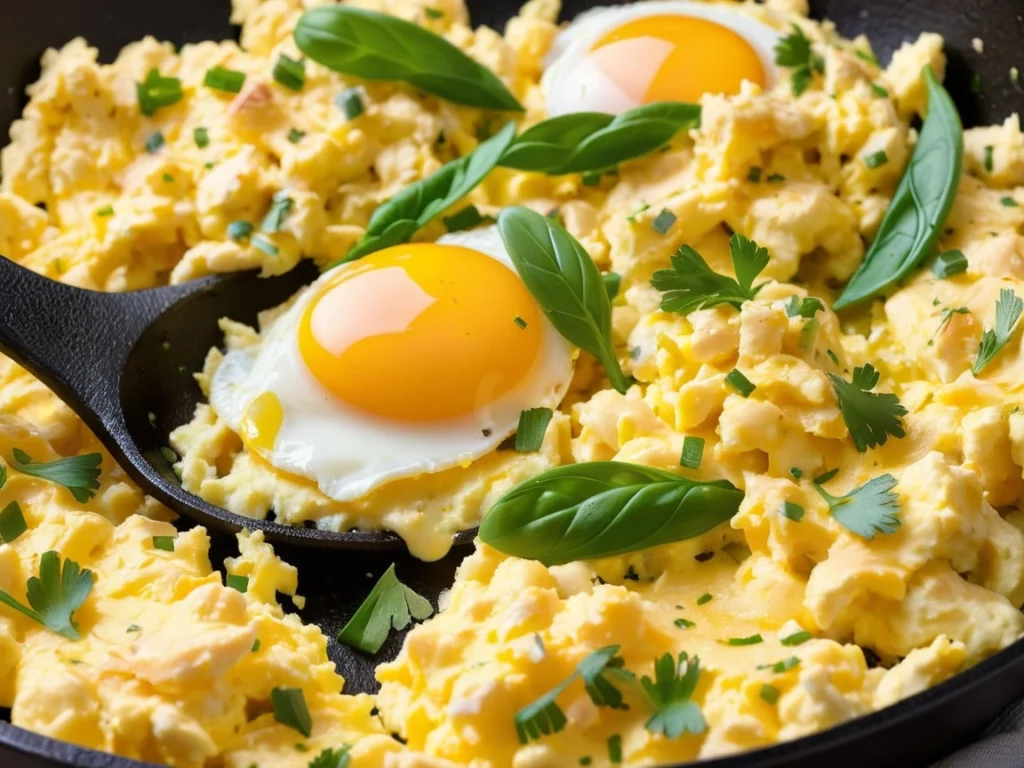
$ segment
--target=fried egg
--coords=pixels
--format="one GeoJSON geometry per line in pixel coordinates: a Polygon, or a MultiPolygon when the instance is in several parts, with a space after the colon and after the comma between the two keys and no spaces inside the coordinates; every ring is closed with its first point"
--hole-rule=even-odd
{"type": "Polygon", "coordinates": [[[588,111],[615,114],[649,103],[667,101],[698,103],[704,93],[736,94],[745,80],[767,88],[776,78],[773,50],[781,35],[770,27],[733,9],[701,3],[664,1],[594,9],[583,14],[561,31],[551,50],[542,82],[549,115],[588,111]]]}
{"type": "Polygon", "coordinates": [[[267,329],[257,347],[229,352],[211,380],[210,405],[254,453],[275,468],[314,480],[324,494],[341,501],[356,499],[389,480],[464,465],[493,450],[516,429],[521,411],[537,407],[556,408],[567,390],[573,369],[573,349],[555,330],[516,273],[495,227],[444,236],[435,243],[408,244],[389,248],[327,272],[305,292],[267,329]]]}

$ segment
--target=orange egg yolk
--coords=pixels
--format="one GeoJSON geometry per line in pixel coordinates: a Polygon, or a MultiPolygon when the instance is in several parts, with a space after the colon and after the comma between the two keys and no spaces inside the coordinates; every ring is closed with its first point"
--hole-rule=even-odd
{"type": "Polygon", "coordinates": [[[404,421],[434,421],[467,415],[507,394],[529,374],[541,350],[544,319],[536,302],[514,271],[494,258],[475,250],[454,245],[407,244],[380,251],[340,270],[319,291],[303,313],[298,333],[299,350],[311,374],[340,401],[377,416],[404,421]]]}
{"type": "Polygon", "coordinates": [[[638,104],[666,101],[698,102],[704,93],[734,94],[739,92],[742,81],[747,80],[763,86],[767,83],[762,59],[745,38],[728,27],[706,19],[679,15],[663,15],[636,19],[614,29],[595,44],[591,54],[605,76],[638,104]]]}

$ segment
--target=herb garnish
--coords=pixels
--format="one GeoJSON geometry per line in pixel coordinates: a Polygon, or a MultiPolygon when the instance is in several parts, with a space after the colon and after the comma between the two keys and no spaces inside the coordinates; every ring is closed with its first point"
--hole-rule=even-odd
{"type": "Polygon", "coordinates": [[[705,442],[704,438],[692,436],[685,436],[683,443],[680,461],[680,466],[696,470],[700,468],[705,442]]]}
{"type": "Polygon", "coordinates": [[[947,279],[961,273],[965,272],[968,266],[968,260],[961,250],[953,250],[943,251],[936,258],[931,269],[938,279],[947,279]]]}
{"type": "Polygon", "coordinates": [[[5,543],[9,544],[13,542],[23,534],[28,528],[21,509],[17,501],[11,501],[0,513],[0,543],[5,543]]]}
{"type": "Polygon", "coordinates": [[[346,744],[337,749],[329,748],[324,750],[319,754],[308,764],[308,768],[349,768],[351,757],[350,753],[351,745],[346,744]]]}
{"type": "Polygon", "coordinates": [[[899,510],[899,500],[897,494],[890,492],[899,483],[893,476],[886,474],[872,479],[843,496],[835,497],[824,490],[821,485],[825,480],[821,478],[815,480],[814,485],[819,494],[825,499],[829,506],[829,511],[838,522],[853,533],[871,541],[877,533],[892,534],[900,527],[902,521],[895,515],[899,510]]]}
{"type": "Polygon", "coordinates": [[[814,638],[814,636],[810,631],[802,630],[780,639],[781,644],[785,646],[798,646],[814,638]]]}
{"type": "Polygon", "coordinates": [[[163,77],[155,67],[148,72],[144,81],[135,85],[141,114],[148,117],[153,115],[161,108],[173,105],[183,98],[183,92],[180,78],[163,77]]]}
{"type": "Polygon", "coordinates": [[[401,630],[410,624],[413,619],[422,620],[434,613],[430,602],[399,581],[393,563],[382,576],[367,597],[338,634],[338,641],[368,653],[378,653],[392,629],[401,630]]]}
{"type": "Polygon", "coordinates": [[[305,83],[304,60],[295,60],[284,54],[280,54],[274,66],[272,73],[273,79],[284,87],[294,91],[300,91],[305,83]]]}
{"type": "Polygon", "coordinates": [[[194,128],[193,133],[194,141],[198,148],[206,148],[209,144],[209,138],[208,129],[202,126],[198,126],[194,128]]]}
{"type": "Polygon", "coordinates": [[[225,577],[225,586],[235,590],[243,594],[247,593],[249,583],[249,579],[247,576],[228,573],[225,577]]]}
{"type": "Polygon", "coordinates": [[[780,509],[780,514],[790,520],[797,522],[801,522],[805,514],[805,509],[800,505],[794,502],[786,500],[788,501],[784,501],[780,509]]]}
{"type": "Polygon", "coordinates": [[[613,301],[617,296],[619,292],[621,284],[621,277],[618,273],[612,272],[602,274],[601,276],[605,286],[606,292],[610,301],[613,301]]]}
{"type": "Polygon", "coordinates": [[[900,418],[908,413],[895,394],[871,392],[878,382],[881,374],[871,364],[854,368],[851,383],[834,374],[827,374],[834,388],[843,417],[857,450],[863,453],[868,449],[884,445],[890,435],[899,438],[905,437],[905,432],[900,418]]]}
{"type": "Polygon", "coordinates": [[[774,705],[776,704],[780,694],[779,690],[775,687],[769,684],[762,684],[759,692],[760,698],[770,705],[774,705]]]}
{"type": "Polygon", "coordinates": [[[658,545],[693,538],[729,520],[738,510],[744,494],[726,481],[697,482],[651,467],[620,462],[590,462],[553,468],[517,485],[494,505],[483,520],[479,532],[480,540],[507,554],[552,565],[629,553],[658,545]]]}
{"type": "Polygon", "coordinates": [[[37,462],[19,448],[14,448],[11,466],[21,473],[46,480],[65,487],[79,503],[84,503],[95,496],[95,491],[100,488],[99,478],[101,473],[102,456],[98,452],[60,459],[45,463],[37,462]]]}
{"type": "Polygon", "coordinates": [[[725,383],[735,390],[739,394],[746,399],[755,391],[756,387],[744,374],[737,369],[733,369],[730,373],[725,376],[725,383]]]}
{"type": "Polygon", "coordinates": [[[221,67],[214,67],[207,71],[204,78],[204,85],[210,89],[236,94],[240,92],[244,84],[246,77],[245,73],[228,69],[221,67]]]}
{"type": "Polygon", "coordinates": [[[804,92],[810,84],[815,72],[823,74],[825,65],[824,59],[820,55],[813,53],[811,41],[800,27],[792,23],[793,33],[780,39],[774,48],[775,54],[775,61],[777,65],[793,69],[791,82],[793,94],[797,97],[804,92]]]}
{"type": "Polygon", "coordinates": [[[30,577],[27,584],[27,597],[30,607],[25,606],[8,593],[0,590],[0,602],[17,611],[61,636],[71,640],[79,640],[80,636],[77,625],[72,616],[88,597],[93,585],[93,573],[89,569],[82,570],[79,564],[69,559],[65,560],[62,568],[59,554],[55,551],[48,551],[41,555],[39,565],[39,577],[30,577]]]}
{"type": "Polygon", "coordinates": [[[175,536],[152,536],[152,542],[153,548],[160,551],[173,552],[175,551],[175,536]]]}
{"type": "Polygon", "coordinates": [[[328,5],[307,10],[299,19],[294,32],[295,45],[309,58],[335,71],[369,80],[404,81],[418,89],[459,104],[491,109],[523,111],[522,107],[497,76],[443,38],[413,23],[382,13],[348,6],[328,5]]]}
{"type": "Polygon", "coordinates": [[[346,120],[350,121],[362,115],[365,111],[365,107],[360,90],[354,87],[343,90],[336,98],[335,102],[339,109],[340,109],[346,120]]]}
{"type": "Polygon", "coordinates": [[[553,413],[550,408],[540,407],[521,411],[520,417],[515,439],[515,451],[520,452],[537,452],[542,446],[548,425],[552,419],[553,413]]]}
{"type": "Polygon", "coordinates": [[[781,661],[769,664],[763,664],[756,667],[759,670],[769,670],[776,674],[781,674],[798,665],[800,661],[800,658],[793,656],[781,661]]]}
{"type": "Polygon", "coordinates": [[[744,637],[729,638],[720,642],[726,645],[733,646],[745,646],[763,643],[763,637],[758,633],[753,635],[744,637]]]}
{"type": "Polygon", "coordinates": [[[471,204],[452,215],[442,219],[448,233],[468,230],[485,223],[494,222],[492,217],[481,214],[475,205],[471,204]]]}
{"type": "Polygon", "coordinates": [[[685,733],[701,734],[707,727],[699,706],[691,698],[700,678],[700,665],[698,657],[688,658],[687,652],[681,652],[676,660],[668,652],[654,662],[654,680],[646,676],[641,679],[641,684],[655,711],[645,724],[646,729],[651,733],[663,735],[668,738],[676,738],[685,733]]]}
{"type": "Polygon", "coordinates": [[[299,688],[274,687],[271,692],[271,696],[274,718],[277,722],[287,726],[301,733],[308,738],[312,732],[312,719],[306,703],[303,690],[299,688]]]}
{"type": "Polygon", "coordinates": [[[976,376],[993,360],[1012,337],[1024,307],[1024,301],[1014,293],[1012,289],[1002,288],[996,304],[994,327],[985,331],[983,335],[979,346],[978,355],[972,368],[972,373],[976,376]]]}
{"type": "Polygon", "coordinates": [[[799,297],[793,294],[787,302],[785,306],[786,313],[788,317],[801,317],[807,319],[813,319],[817,311],[824,311],[824,305],[822,301],[815,297],[799,297]]]}
{"type": "Polygon", "coordinates": [[[677,220],[676,215],[667,209],[663,209],[655,218],[651,223],[652,229],[660,235],[665,235],[677,220]]]}
{"type": "Polygon", "coordinates": [[[290,214],[294,207],[294,200],[288,196],[288,190],[280,190],[273,195],[271,207],[261,223],[261,230],[266,233],[273,233],[280,230],[285,220],[290,214]]]}

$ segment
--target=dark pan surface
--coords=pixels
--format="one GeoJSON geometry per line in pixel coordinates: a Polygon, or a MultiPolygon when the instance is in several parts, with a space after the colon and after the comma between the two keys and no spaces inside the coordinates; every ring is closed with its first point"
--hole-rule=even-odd
{"type": "MultiPolygon", "coordinates": [[[[1024,694],[1024,643],[1019,643],[957,678],[889,709],[804,740],[734,758],[702,763],[706,768],[840,768],[869,765],[873,768],[924,766],[971,739],[1009,703],[1024,694]]],[[[1023,0],[811,0],[812,16],[831,18],[845,37],[867,32],[883,62],[903,41],[914,39],[921,30],[935,31],[946,36],[950,64],[946,82],[968,126],[1001,121],[1024,104],[1024,94],[1008,79],[1010,66],[1024,67],[1023,0]],[[970,45],[974,36],[985,40],[985,55],[977,54],[970,45]],[[974,73],[981,77],[981,94],[973,93],[969,84],[974,73]]],[[[110,61],[122,46],[149,33],[178,44],[237,36],[228,23],[228,0],[31,0],[0,0],[6,23],[0,26],[0,125],[5,129],[24,107],[23,87],[38,76],[38,57],[47,46],[58,46],[80,34],[99,47],[103,60],[110,61]]],[[[329,652],[347,681],[347,692],[375,691],[374,664],[397,653],[403,637],[393,634],[377,658],[370,658],[338,645],[333,638],[390,562],[396,562],[400,578],[436,603],[438,592],[450,586],[456,567],[469,548],[458,548],[440,563],[424,564],[406,555],[315,551],[278,546],[281,556],[300,568],[300,591],[309,598],[301,618],[319,624],[330,638],[329,652]]],[[[142,764],[52,741],[0,722],[0,767],[7,768],[66,765],[83,767],[128,768],[142,764]]],[[[469,0],[474,23],[500,27],[519,5],[519,0],[469,0]]],[[[236,553],[233,537],[216,534],[211,554],[214,564],[236,553]]],[[[599,3],[564,0],[566,18],[599,3]]],[[[207,345],[184,350],[184,357],[201,359],[207,345]]]]}

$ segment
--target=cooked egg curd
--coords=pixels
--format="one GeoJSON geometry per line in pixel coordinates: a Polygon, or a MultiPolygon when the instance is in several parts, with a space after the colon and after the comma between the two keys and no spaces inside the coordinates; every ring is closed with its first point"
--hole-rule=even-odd
{"type": "MultiPolygon", "coordinates": [[[[503,32],[471,27],[461,0],[366,0],[360,4],[422,24],[494,71],[525,105],[524,126],[579,108],[615,112],[662,98],[700,100],[701,126],[597,179],[495,170],[469,197],[419,232],[414,242],[340,267],[250,328],[224,319],[225,350],[212,350],[196,380],[210,399],[170,439],[184,487],[237,514],[333,529],[394,529],[420,559],[437,559],[511,487],[556,466],[612,459],[735,484],[746,496],[732,521],[694,539],[617,557],[548,567],[477,544],[432,617],[410,631],[397,658],[379,661],[379,695],[346,694],[321,631],[284,610],[278,592],[300,607],[302,573],[278,559],[260,534],[238,536],[240,555],[214,571],[204,529],[176,532],[166,511],[138,491],[105,453],[97,495],[81,503],[66,488],[15,469],[15,448],[42,462],[101,449],[81,421],[27,372],[0,358],[0,513],[17,501],[26,529],[0,545],[0,589],[21,602],[47,551],[92,570],[95,583],[74,616],[81,639],[71,640],[0,604],[0,702],[16,725],[69,742],[181,768],[307,767],[325,750],[349,747],[350,767],[647,765],[736,753],[820,731],[923,691],[1018,640],[1024,632],[1024,440],[1022,336],[1018,328],[983,371],[971,371],[1004,289],[1024,297],[1024,139],[1018,118],[965,132],[964,174],[938,249],[962,251],[965,270],[942,278],[923,267],[889,297],[838,317],[830,304],[865,256],[918,138],[910,125],[928,106],[922,67],[944,74],[942,39],[927,32],[877,67],[866,38],[849,41],[806,17],[806,3],[637,3],[558,26],[556,0],[530,0],[503,32]],[[573,351],[552,328],[486,227],[445,236],[444,218],[472,202],[485,217],[513,204],[556,215],[602,270],[620,275],[611,324],[619,363],[635,383],[618,393],[590,354],[573,351]],[[731,276],[730,235],[746,236],[770,252],[755,299],[682,313],[665,312],[651,278],[683,244],[696,249],[715,272],[731,276]],[[637,684],[619,686],[628,708],[598,707],[574,672],[581,661],[611,645],[639,683],[667,653],[672,674],[698,674],[689,700],[705,726],[675,736],[647,728],[651,706],[637,684]],[[884,444],[858,452],[833,385],[869,363],[908,412],[884,444]],[[842,523],[829,502],[890,474],[898,524],[867,538],[842,523]],[[538,452],[516,452],[506,442],[521,409],[547,405],[555,411],[538,452]],[[796,90],[791,67],[776,67],[771,48],[796,25],[819,57],[796,90]],[[520,740],[515,715],[569,681],[554,697],[566,722],[549,734],[520,740]],[[310,712],[309,735],[275,717],[274,697],[301,695],[310,712]],[[685,440],[703,439],[701,460],[680,466],[685,440]]],[[[379,204],[468,151],[497,127],[487,112],[453,105],[393,82],[356,82],[307,61],[298,90],[273,79],[280,55],[300,59],[290,34],[303,7],[299,0],[235,0],[242,41],[172,47],[147,38],[105,65],[83,39],[45,53],[42,74],[2,156],[0,252],[55,280],[101,290],[128,290],[254,267],[278,275],[308,256],[325,265],[345,257],[379,204]],[[183,98],[147,117],[140,114],[136,87],[151,70],[182,80],[183,98]],[[205,73],[218,66],[246,75],[238,94],[204,86],[205,73]],[[363,112],[342,111],[334,99],[357,87],[363,112]]]]}

